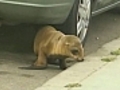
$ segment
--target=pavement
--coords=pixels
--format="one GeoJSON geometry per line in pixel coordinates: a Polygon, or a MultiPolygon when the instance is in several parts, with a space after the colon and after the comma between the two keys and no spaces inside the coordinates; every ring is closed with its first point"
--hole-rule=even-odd
{"type": "Polygon", "coordinates": [[[85,57],[85,61],[81,63],[77,63],[70,67],[46,82],[42,86],[35,89],[33,90],[120,90],[120,71],[120,55],[111,55],[110,53],[119,49],[120,47],[120,38],[118,38],[104,45],[99,49],[96,52],[92,53],[85,57]],[[102,61],[103,58],[115,58],[110,60],[113,60],[109,62],[105,61],[102,61]]]}
{"type": "MultiPolygon", "coordinates": [[[[60,70],[58,66],[51,66],[45,70],[22,70],[17,67],[27,66],[31,65],[31,64],[35,59],[36,58],[32,50],[32,46],[35,34],[40,26],[34,25],[29,25],[21,24],[23,25],[8,26],[4,25],[0,27],[0,90],[33,90],[41,86],[47,81],[62,72],[63,74],[62,70],[60,70]]],[[[88,55],[94,52],[96,52],[96,50],[106,43],[112,41],[112,40],[117,38],[120,37],[120,13],[119,7],[118,9],[114,9],[107,12],[101,14],[97,16],[93,17],[91,23],[88,36],[88,40],[86,41],[85,50],[85,55],[89,56],[88,55]]],[[[81,70],[80,72],[80,76],[85,74],[86,73],[90,74],[88,73],[91,71],[84,69],[86,70],[83,74],[81,70]]],[[[86,59],[85,63],[80,64],[79,67],[82,68],[82,65],[86,65],[89,64],[86,59]]],[[[90,68],[91,70],[93,66],[94,67],[98,67],[93,65],[92,63],[95,61],[91,59],[91,63],[92,67],[90,68]]],[[[98,62],[100,60],[97,60],[98,64],[102,64],[98,62]]]]}

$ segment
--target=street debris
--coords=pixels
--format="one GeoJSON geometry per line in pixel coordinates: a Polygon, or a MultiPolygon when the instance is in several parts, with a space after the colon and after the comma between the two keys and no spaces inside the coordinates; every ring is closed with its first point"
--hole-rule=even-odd
{"type": "Polygon", "coordinates": [[[99,37],[96,37],[96,40],[99,40],[99,37]]]}

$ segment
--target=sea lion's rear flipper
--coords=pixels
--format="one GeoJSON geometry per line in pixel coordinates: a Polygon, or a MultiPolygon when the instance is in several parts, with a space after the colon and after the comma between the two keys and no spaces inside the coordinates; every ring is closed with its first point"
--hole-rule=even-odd
{"type": "Polygon", "coordinates": [[[19,69],[32,70],[42,70],[48,68],[45,66],[29,66],[27,67],[18,67],[19,69]]]}

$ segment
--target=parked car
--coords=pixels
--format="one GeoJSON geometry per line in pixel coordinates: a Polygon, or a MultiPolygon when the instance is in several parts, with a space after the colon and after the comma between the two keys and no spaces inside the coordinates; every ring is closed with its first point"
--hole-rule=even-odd
{"type": "Polygon", "coordinates": [[[5,21],[9,22],[18,23],[29,23],[40,24],[44,24],[59,25],[62,29],[64,33],[69,34],[73,34],[79,36],[83,44],[85,43],[85,38],[87,34],[88,31],[90,18],[95,15],[99,14],[108,10],[115,7],[120,4],[120,0],[0,0],[0,18],[1,22],[5,21]]]}

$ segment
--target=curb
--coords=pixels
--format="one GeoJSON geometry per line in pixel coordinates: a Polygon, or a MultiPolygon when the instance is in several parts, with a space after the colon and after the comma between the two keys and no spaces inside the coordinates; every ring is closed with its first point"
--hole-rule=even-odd
{"type": "MultiPolygon", "coordinates": [[[[105,62],[101,61],[102,58],[110,56],[110,57],[113,55],[110,55],[111,50],[112,51],[118,50],[116,49],[120,48],[120,38],[116,39],[104,45],[99,49],[95,52],[85,57],[85,61],[81,63],[77,63],[65,70],[51,79],[49,80],[40,87],[39,87],[34,90],[73,90],[73,88],[69,88],[71,89],[64,87],[69,84],[80,83],[82,82],[95,73],[99,70],[103,68],[104,67],[109,64],[109,62],[105,62]]],[[[77,88],[75,89],[74,87],[74,90],[78,90],[81,88],[77,88]]]]}

